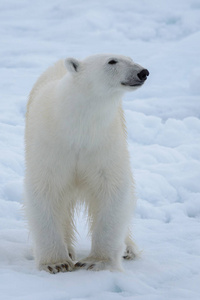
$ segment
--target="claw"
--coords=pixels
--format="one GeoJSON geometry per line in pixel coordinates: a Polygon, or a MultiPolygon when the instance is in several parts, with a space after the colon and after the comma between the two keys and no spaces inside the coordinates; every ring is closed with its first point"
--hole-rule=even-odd
{"type": "Polygon", "coordinates": [[[69,268],[70,267],[66,264],[64,264],[64,267],[67,271],[69,268]]]}
{"type": "Polygon", "coordinates": [[[77,262],[75,265],[75,267],[82,268],[80,267],[85,267],[87,265],[85,263],[77,262]]]}
{"type": "Polygon", "coordinates": [[[94,268],[95,264],[91,264],[87,269],[88,270],[90,270],[94,268]]]}
{"type": "Polygon", "coordinates": [[[59,266],[57,266],[55,267],[58,272],[62,271],[61,270],[61,267],[59,266]]]}
{"type": "Polygon", "coordinates": [[[49,269],[50,273],[54,274],[53,269],[52,267],[48,266],[48,271],[49,269]]]}

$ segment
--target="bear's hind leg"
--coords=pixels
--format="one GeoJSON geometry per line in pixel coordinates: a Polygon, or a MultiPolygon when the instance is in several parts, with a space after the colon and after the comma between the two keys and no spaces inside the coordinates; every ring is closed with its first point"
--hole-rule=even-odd
{"type": "MultiPolygon", "coordinates": [[[[64,232],[63,232],[65,244],[66,244],[69,256],[73,262],[74,261],[76,260],[76,256],[74,248],[75,236],[76,228],[74,222],[74,209],[73,205],[71,206],[66,207],[66,211],[65,215],[67,215],[67,217],[65,220],[65,222],[63,228],[64,232]]],[[[73,204],[73,201],[72,202],[73,204]]],[[[74,202],[75,204],[75,201],[74,202]]]]}
{"type": "Polygon", "coordinates": [[[139,252],[136,246],[131,237],[130,233],[129,233],[126,238],[125,241],[126,248],[124,253],[123,258],[127,260],[133,260],[137,258],[139,256],[139,252]]]}

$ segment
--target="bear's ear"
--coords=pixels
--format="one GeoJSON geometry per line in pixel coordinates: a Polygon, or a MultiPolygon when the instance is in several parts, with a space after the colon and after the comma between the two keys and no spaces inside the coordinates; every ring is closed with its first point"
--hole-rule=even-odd
{"type": "Polygon", "coordinates": [[[65,66],[69,72],[74,73],[74,72],[78,72],[79,70],[80,63],[77,59],[73,58],[66,58],[65,61],[65,66]]]}

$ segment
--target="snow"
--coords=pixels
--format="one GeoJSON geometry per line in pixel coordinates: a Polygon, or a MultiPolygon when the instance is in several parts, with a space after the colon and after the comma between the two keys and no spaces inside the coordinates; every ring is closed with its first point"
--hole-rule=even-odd
{"type": "MultiPolygon", "coordinates": [[[[41,0],[30,1],[1,0],[0,5],[0,68],[1,72],[0,95],[0,296],[2,300],[21,299],[28,300],[107,299],[161,300],[172,299],[181,300],[185,299],[196,300],[200,298],[200,122],[200,4],[199,0],[137,1],[126,0],[121,1],[41,0]],[[124,104],[128,130],[128,141],[138,200],[136,210],[132,220],[132,227],[134,238],[141,253],[139,260],[123,263],[125,271],[121,273],[82,271],[52,275],[39,271],[35,268],[27,226],[23,216],[24,139],[24,120],[28,95],[35,81],[42,71],[58,59],[72,56],[80,59],[95,53],[114,53],[130,56],[137,62],[149,69],[150,75],[144,86],[134,93],[125,95],[124,104]]],[[[90,241],[87,235],[85,218],[82,214],[77,220],[77,225],[80,236],[77,236],[77,254],[78,258],[89,254],[90,241]]]]}

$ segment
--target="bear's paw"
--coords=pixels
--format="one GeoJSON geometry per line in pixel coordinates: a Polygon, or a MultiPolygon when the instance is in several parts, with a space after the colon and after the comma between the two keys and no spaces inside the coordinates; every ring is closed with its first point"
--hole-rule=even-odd
{"type": "Polygon", "coordinates": [[[43,270],[52,274],[55,274],[61,272],[71,272],[74,268],[74,264],[72,262],[66,261],[62,261],[64,262],[61,262],[53,264],[43,264],[40,266],[40,270],[43,270]]]}
{"type": "Polygon", "coordinates": [[[138,258],[139,257],[139,253],[138,251],[134,246],[130,245],[128,246],[127,246],[123,256],[124,259],[129,260],[134,260],[138,258]]]}
{"type": "Polygon", "coordinates": [[[89,258],[87,260],[87,258],[77,262],[75,265],[75,269],[82,269],[94,271],[108,270],[113,271],[122,271],[121,267],[116,265],[112,263],[108,260],[93,259],[89,258]]]}

